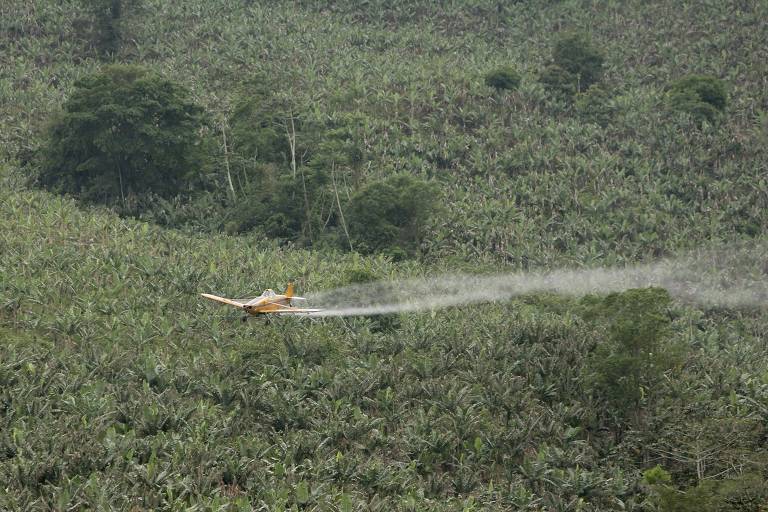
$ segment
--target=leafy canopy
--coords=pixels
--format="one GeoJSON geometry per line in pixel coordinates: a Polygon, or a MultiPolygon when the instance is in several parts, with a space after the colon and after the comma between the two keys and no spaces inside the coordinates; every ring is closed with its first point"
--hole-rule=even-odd
{"type": "Polygon", "coordinates": [[[735,477],[722,480],[704,480],[682,492],[671,485],[672,481],[671,475],[659,465],[643,472],[644,483],[650,488],[650,501],[656,505],[659,510],[687,512],[718,512],[759,511],[764,509],[768,499],[768,491],[765,478],[760,475],[751,473],[743,473],[735,477]]]}
{"type": "Polygon", "coordinates": [[[506,90],[516,90],[521,81],[520,74],[513,68],[509,66],[505,66],[494,69],[485,76],[485,84],[490,87],[494,87],[497,91],[506,90]]]}
{"type": "Polygon", "coordinates": [[[672,301],[666,289],[653,288],[633,289],[620,293],[612,293],[602,299],[587,297],[582,301],[586,306],[585,317],[597,320],[605,325],[609,336],[607,342],[597,349],[590,364],[591,376],[595,391],[607,402],[610,411],[623,420],[631,411],[637,411],[644,396],[651,394],[662,374],[675,360],[671,349],[662,343],[667,333],[671,320],[665,313],[672,301]]]}
{"type": "Polygon", "coordinates": [[[550,93],[564,99],[571,99],[577,92],[577,80],[575,76],[556,64],[550,64],[540,74],[539,80],[550,93]]]}
{"type": "Polygon", "coordinates": [[[601,80],[603,72],[604,54],[592,44],[588,35],[579,33],[562,35],[555,43],[552,56],[555,64],[578,78],[579,90],[585,90],[591,85],[601,80]]]}
{"type": "Polygon", "coordinates": [[[72,193],[87,201],[110,203],[136,198],[139,194],[150,193],[166,197],[177,194],[201,170],[203,158],[200,133],[203,126],[202,109],[192,102],[188,91],[181,86],[143,68],[129,65],[113,65],[76,83],[76,89],[64,106],[64,112],[52,124],[40,173],[40,181],[44,186],[58,191],[72,193]]]}
{"type": "Polygon", "coordinates": [[[102,57],[107,57],[112,56],[117,53],[120,47],[122,37],[120,19],[122,15],[124,4],[123,0],[80,0],[80,4],[90,11],[93,17],[93,24],[91,38],[95,47],[100,53],[102,57]]]}
{"type": "Polygon", "coordinates": [[[379,251],[387,251],[396,256],[415,253],[422,236],[427,220],[435,208],[437,199],[436,190],[434,185],[405,174],[400,174],[378,181],[369,183],[351,198],[349,229],[357,250],[364,253],[379,251]]]}
{"type": "Polygon", "coordinates": [[[670,106],[675,110],[685,112],[691,115],[698,121],[705,120],[710,123],[715,123],[725,111],[728,102],[726,86],[722,80],[711,76],[691,75],[675,81],[670,87],[669,96],[670,106]]]}
{"type": "Polygon", "coordinates": [[[570,100],[578,92],[587,90],[591,85],[598,83],[602,79],[604,58],[603,52],[594,47],[588,35],[579,33],[568,33],[557,39],[553,47],[552,56],[552,62],[541,72],[540,81],[549,91],[570,100]]]}
{"type": "MultiPolygon", "coordinates": [[[[232,130],[232,149],[238,157],[256,161],[287,165],[290,160],[290,151],[289,140],[286,134],[289,127],[287,120],[290,115],[288,107],[282,104],[269,87],[267,79],[259,74],[245,81],[236,100],[230,121],[232,130]]],[[[303,143],[304,136],[297,138],[303,143]]],[[[297,122],[294,127],[300,129],[297,122]]]]}

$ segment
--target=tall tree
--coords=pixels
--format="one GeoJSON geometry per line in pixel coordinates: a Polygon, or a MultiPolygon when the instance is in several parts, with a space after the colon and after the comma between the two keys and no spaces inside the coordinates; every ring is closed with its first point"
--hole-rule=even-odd
{"type": "Polygon", "coordinates": [[[597,394],[604,400],[606,416],[613,418],[619,426],[618,433],[621,433],[622,427],[628,421],[637,425],[642,419],[643,404],[656,396],[662,374],[677,361],[676,345],[664,343],[670,324],[670,319],[666,312],[671,303],[669,293],[663,288],[645,288],[641,289],[631,289],[621,293],[612,293],[602,299],[588,298],[583,299],[588,311],[585,317],[595,319],[606,327],[608,338],[594,353],[589,367],[590,379],[597,394]]]}
{"type": "Polygon", "coordinates": [[[356,249],[365,252],[385,251],[397,257],[412,254],[416,251],[423,235],[426,222],[437,205],[436,188],[431,184],[405,174],[398,174],[382,180],[370,183],[353,195],[350,206],[349,229],[356,249]]]}
{"type": "Polygon", "coordinates": [[[151,193],[166,197],[174,195],[189,185],[190,181],[201,169],[203,158],[201,147],[202,109],[193,103],[187,90],[175,83],[145,69],[136,66],[114,65],[77,82],[75,91],[64,106],[64,111],[51,127],[47,148],[40,174],[40,180],[43,185],[58,191],[72,193],[85,200],[112,204],[118,201],[123,204],[140,194],[151,193]]]}

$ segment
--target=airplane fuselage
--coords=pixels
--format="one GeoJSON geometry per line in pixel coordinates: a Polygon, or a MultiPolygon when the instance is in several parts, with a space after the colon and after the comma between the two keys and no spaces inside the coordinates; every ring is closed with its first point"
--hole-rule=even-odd
{"type": "Polygon", "coordinates": [[[290,299],[284,296],[277,296],[259,300],[253,304],[247,304],[242,307],[248,314],[253,315],[263,314],[276,312],[284,310],[286,306],[290,306],[290,299]]]}

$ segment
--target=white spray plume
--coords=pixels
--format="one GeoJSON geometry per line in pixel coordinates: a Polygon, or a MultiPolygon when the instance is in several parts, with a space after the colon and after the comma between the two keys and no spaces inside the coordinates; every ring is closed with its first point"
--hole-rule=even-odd
{"type": "Polygon", "coordinates": [[[591,293],[609,293],[633,288],[655,286],[664,288],[674,297],[682,301],[717,307],[760,307],[768,305],[768,263],[761,248],[705,251],[690,254],[684,257],[621,268],[597,268],[540,272],[484,275],[448,274],[431,277],[390,281],[380,281],[347,286],[310,295],[312,305],[326,309],[310,316],[356,316],[439,309],[459,305],[508,300],[516,296],[537,292],[548,292],[579,297],[591,293]]]}

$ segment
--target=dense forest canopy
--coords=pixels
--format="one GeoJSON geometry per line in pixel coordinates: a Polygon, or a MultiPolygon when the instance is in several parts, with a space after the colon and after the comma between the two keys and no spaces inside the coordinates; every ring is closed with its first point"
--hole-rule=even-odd
{"type": "Polygon", "coordinates": [[[202,128],[201,109],[187,99],[188,93],[171,82],[135,66],[109,66],[101,73],[89,76],[78,82],[75,91],[65,104],[65,111],[53,124],[47,145],[47,154],[40,170],[40,181],[54,190],[73,193],[82,198],[104,202],[125,204],[127,198],[151,194],[163,196],[176,195],[190,188],[188,184],[200,170],[202,161],[198,131],[202,128]]]}
{"type": "Polygon", "coordinates": [[[768,137],[768,5],[755,1],[640,2],[587,1],[312,1],[7,0],[0,4],[0,309],[0,509],[337,510],[765,510],[768,506],[768,386],[765,315],[768,137]],[[692,301],[665,287],[637,288],[579,297],[534,292],[506,301],[391,315],[241,324],[234,315],[199,302],[200,291],[243,296],[295,282],[302,294],[368,282],[463,272],[540,272],[555,268],[636,265],[693,251],[718,269],[718,284],[749,277],[752,289],[740,308],[724,307],[728,300],[692,301]]]}

